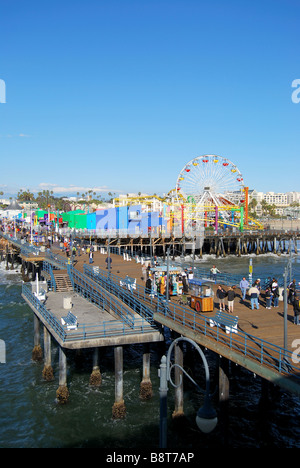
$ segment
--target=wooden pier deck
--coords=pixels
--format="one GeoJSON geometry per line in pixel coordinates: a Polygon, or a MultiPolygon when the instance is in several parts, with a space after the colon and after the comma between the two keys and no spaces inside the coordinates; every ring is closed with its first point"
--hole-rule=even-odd
{"type": "MultiPolygon", "coordinates": [[[[239,318],[239,333],[226,334],[220,327],[209,328],[209,319],[213,317],[215,312],[211,312],[203,314],[198,314],[188,306],[182,307],[179,303],[178,297],[172,297],[167,307],[158,309],[153,301],[148,306],[152,308],[154,321],[173,330],[178,333],[191,339],[203,346],[246,368],[256,374],[288,390],[300,395],[300,367],[298,362],[291,363],[290,356],[295,350],[295,345],[300,338],[300,328],[293,323],[293,311],[292,306],[288,304],[287,325],[287,344],[286,348],[290,358],[284,361],[284,304],[280,300],[278,308],[266,309],[264,305],[264,298],[262,294],[260,309],[251,310],[249,299],[242,303],[239,297],[235,298],[234,312],[239,318]],[[287,367],[281,367],[282,361],[286,363],[287,367]],[[281,366],[278,370],[278,362],[281,366]]],[[[145,280],[143,276],[142,265],[134,260],[125,261],[122,256],[111,253],[112,264],[111,273],[115,280],[119,285],[119,278],[124,279],[127,275],[132,278],[136,278],[136,285],[145,288],[145,280]]],[[[93,267],[98,266],[103,272],[107,272],[105,260],[107,255],[98,250],[93,253],[93,267]]],[[[88,254],[83,254],[75,257],[74,269],[82,274],[85,265],[89,265],[88,254]]],[[[51,251],[65,257],[65,255],[55,244],[51,251]]],[[[35,257],[35,262],[42,261],[44,256],[35,257]]],[[[133,297],[138,293],[133,291],[133,297]]]]}
{"type": "MultiPolygon", "coordinates": [[[[290,391],[300,395],[300,366],[297,362],[292,364],[293,370],[285,371],[284,366],[279,373],[273,364],[284,357],[280,354],[284,346],[284,306],[283,301],[279,301],[279,308],[265,309],[264,293],[260,299],[260,308],[252,310],[250,304],[250,299],[243,302],[239,296],[235,298],[234,307],[234,314],[239,317],[238,327],[241,333],[228,335],[217,327],[209,328],[209,319],[214,316],[218,306],[215,301],[215,311],[198,314],[188,306],[182,307],[179,303],[179,297],[172,295],[169,309],[170,313],[154,311],[154,319],[159,323],[189,338],[246,368],[256,374],[290,391]],[[262,346],[264,346],[263,363],[259,356],[262,352],[262,346]],[[245,344],[245,336],[247,340],[247,353],[244,352],[245,344]],[[233,335],[234,347],[231,342],[233,335]]],[[[136,279],[138,285],[145,287],[141,264],[134,261],[125,261],[122,256],[111,254],[112,262],[112,273],[123,278],[127,275],[136,279]]],[[[295,349],[295,340],[300,340],[300,328],[293,323],[294,314],[292,306],[288,304],[287,325],[287,349],[291,354],[295,349]]],[[[106,269],[105,256],[99,252],[95,252],[93,266],[98,266],[102,269],[106,269]]],[[[84,264],[88,264],[88,256],[85,254],[76,258],[76,268],[82,271],[84,264]]]]}
{"type": "MultiPolygon", "coordinates": [[[[149,328],[141,333],[138,326],[133,330],[117,316],[112,313],[98,307],[79,295],[73,292],[53,292],[51,291],[47,293],[47,298],[45,304],[47,311],[60,323],[62,318],[67,315],[68,310],[64,309],[63,304],[65,297],[70,298],[72,305],[72,313],[77,317],[78,323],[78,330],[66,330],[63,339],[53,326],[49,327],[49,322],[39,310],[33,306],[31,302],[27,300],[26,296],[23,296],[27,303],[32,308],[39,319],[49,330],[54,338],[60,346],[69,349],[78,349],[111,346],[118,346],[142,343],[148,343],[162,341],[163,337],[159,331],[149,328]],[[79,327],[84,323],[84,328],[79,327]]],[[[134,314],[136,319],[140,319],[139,314],[134,314]]]]}
{"type": "MultiPolygon", "coordinates": [[[[239,328],[245,332],[271,342],[277,346],[283,346],[284,342],[283,323],[283,302],[279,300],[279,307],[271,310],[265,309],[264,305],[260,304],[260,310],[251,310],[250,301],[241,302],[240,297],[236,297],[234,304],[234,315],[239,316],[239,328]]],[[[136,263],[133,259],[130,261],[125,261],[122,256],[111,254],[112,262],[112,267],[111,272],[123,278],[127,275],[136,279],[138,285],[145,287],[145,283],[143,276],[142,267],[140,263],[136,263]]],[[[292,306],[288,304],[288,343],[289,349],[292,349],[292,343],[296,338],[300,338],[300,328],[293,324],[293,319],[294,315],[292,306]]],[[[93,266],[98,266],[103,269],[107,269],[105,264],[106,255],[100,254],[100,252],[95,252],[93,266]]],[[[83,265],[88,263],[88,255],[84,254],[76,258],[76,269],[83,272],[83,265]]],[[[179,303],[179,296],[171,296],[171,301],[175,304],[179,303]]],[[[206,312],[205,315],[209,318],[214,315],[214,312],[206,312]]],[[[263,296],[259,301],[265,304],[263,296]]],[[[241,292],[238,290],[237,295],[241,292]]],[[[217,286],[214,286],[215,291],[217,286]]]]}

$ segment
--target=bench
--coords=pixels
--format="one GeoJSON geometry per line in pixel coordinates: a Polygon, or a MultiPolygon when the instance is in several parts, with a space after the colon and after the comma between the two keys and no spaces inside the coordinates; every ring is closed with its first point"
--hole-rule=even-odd
{"type": "Polygon", "coordinates": [[[61,320],[62,325],[66,325],[68,330],[77,329],[78,325],[77,318],[73,313],[69,311],[66,317],[62,317],[61,320]]]}
{"type": "Polygon", "coordinates": [[[238,333],[237,329],[238,321],[238,317],[222,311],[218,311],[214,317],[210,319],[210,325],[211,327],[216,326],[224,326],[225,328],[226,333],[238,333]]]}
{"type": "Polygon", "coordinates": [[[126,277],[124,281],[120,280],[120,286],[127,286],[128,289],[132,292],[133,289],[136,289],[136,280],[135,278],[131,278],[127,276],[126,277]]]}
{"type": "Polygon", "coordinates": [[[34,295],[39,301],[44,302],[45,302],[46,298],[46,291],[43,289],[41,289],[38,293],[36,292],[33,293],[34,295]]]}

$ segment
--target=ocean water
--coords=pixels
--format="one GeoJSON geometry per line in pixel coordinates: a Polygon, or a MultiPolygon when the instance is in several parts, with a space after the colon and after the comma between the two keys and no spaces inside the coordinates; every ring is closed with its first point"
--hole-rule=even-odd
{"type": "MultiPolygon", "coordinates": [[[[0,339],[6,342],[6,363],[0,363],[0,448],[76,448],[135,449],[136,454],[139,449],[159,450],[159,388],[158,369],[164,349],[159,344],[151,347],[151,378],[153,389],[153,399],[141,402],[139,395],[142,367],[142,346],[124,347],[124,399],[127,413],[125,420],[112,420],[112,409],[114,398],[114,369],[113,348],[100,349],[100,367],[102,375],[102,386],[96,389],[89,386],[89,379],[92,368],[92,352],[88,350],[80,353],[68,352],[68,387],[71,395],[68,404],[62,406],[56,403],[56,392],[58,385],[58,348],[52,341],[52,360],[55,378],[54,382],[45,382],[42,377],[43,364],[33,362],[31,356],[33,345],[33,313],[21,297],[21,275],[17,272],[7,271],[1,264],[0,273],[0,339]]],[[[240,448],[300,448],[300,399],[277,388],[270,387],[268,401],[261,401],[261,379],[241,368],[231,364],[229,416],[228,427],[221,419],[216,429],[210,434],[200,434],[195,423],[195,415],[204,398],[188,380],[184,381],[184,400],[185,418],[175,421],[171,417],[174,405],[174,389],[170,387],[168,398],[168,448],[187,450],[198,452],[203,448],[225,447],[240,448]]],[[[268,255],[253,258],[253,277],[265,274],[282,274],[288,257],[268,255]]],[[[214,262],[221,271],[234,272],[243,275],[247,272],[249,258],[227,257],[223,259],[213,259],[209,257],[200,261],[198,265],[210,267],[214,262]]],[[[201,363],[194,365],[198,358],[192,350],[187,348],[184,365],[204,389],[204,374],[201,363]]],[[[212,379],[212,390],[217,377],[217,364],[215,355],[207,353],[212,379]]],[[[293,264],[293,272],[297,277],[299,269],[298,258],[293,264]]]]}

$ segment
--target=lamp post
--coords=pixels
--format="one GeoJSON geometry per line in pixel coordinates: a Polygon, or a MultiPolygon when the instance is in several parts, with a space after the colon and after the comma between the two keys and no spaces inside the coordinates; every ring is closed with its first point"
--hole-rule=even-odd
{"type": "Polygon", "coordinates": [[[173,387],[177,387],[182,384],[175,385],[171,377],[171,372],[173,367],[179,367],[180,369],[201,392],[201,389],[198,385],[180,365],[176,364],[171,364],[170,358],[173,349],[179,342],[184,341],[188,342],[196,348],[202,360],[205,370],[206,380],[206,384],[204,402],[203,406],[197,411],[196,421],[197,425],[202,432],[209,433],[216,427],[217,421],[217,414],[212,406],[210,398],[210,377],[208,364],[204,354],[199,346],[195,342],[188,338],[184,337],[180,337],[173,341],[168,351],[167,356],[162,356],[159,373],[160,381],[159,394],[160,392],[160,448],[166,448],[167,444],[167,404],[168,382],[169,381],[173,387]]]}

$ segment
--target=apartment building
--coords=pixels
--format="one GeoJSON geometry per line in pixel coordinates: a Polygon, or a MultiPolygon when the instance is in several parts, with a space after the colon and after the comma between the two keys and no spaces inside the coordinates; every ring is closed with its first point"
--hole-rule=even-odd
{"type": "Polygon", "coordinates": [[[262,212],[262,203],[263,199],[268,205],[275,205],[275,213],[279,215],[285,215],[291,203],[300,203],[300,192],[296,192],[296,191],[284,193],[269,192],[263,193],[265,192],[259,192],[255,190],[249,190],[249,202],[254,198],[257,202],[256,209],[256,213],[261,216],[262,212]]]}

